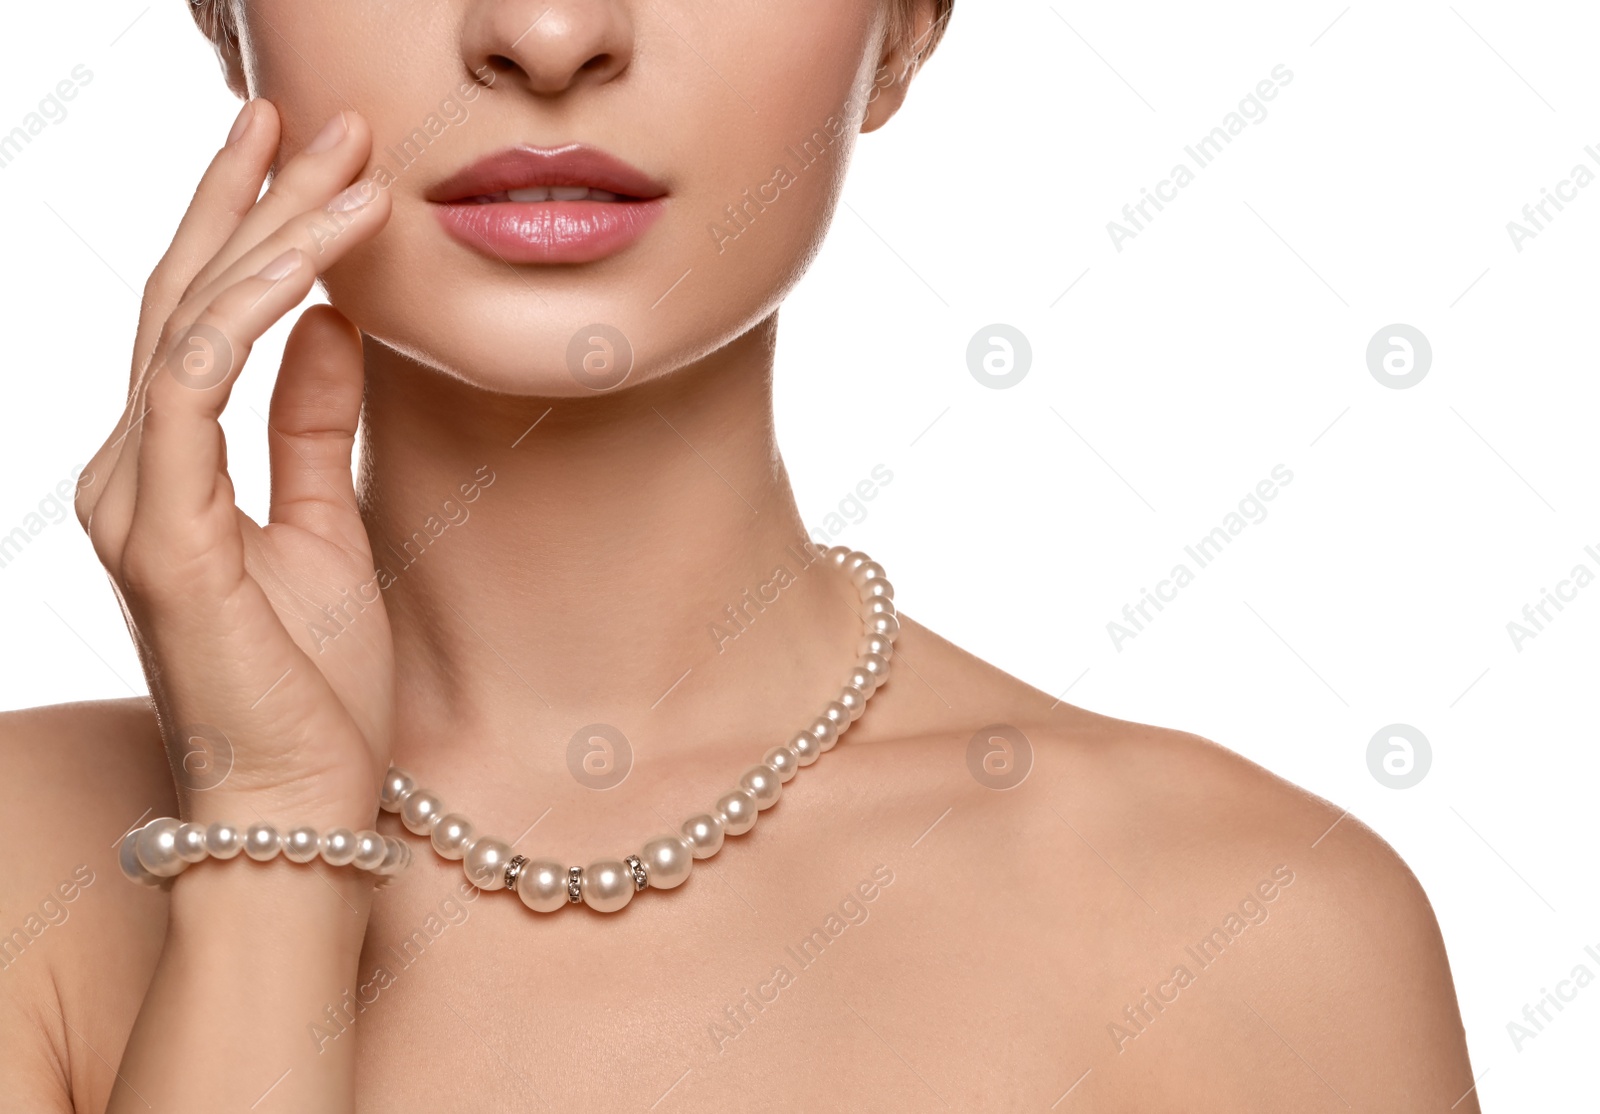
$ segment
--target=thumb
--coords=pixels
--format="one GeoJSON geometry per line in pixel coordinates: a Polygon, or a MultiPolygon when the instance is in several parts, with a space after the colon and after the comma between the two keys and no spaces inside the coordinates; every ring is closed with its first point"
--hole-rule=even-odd
{"type": "Polygon", "coordinates": [[[371,551],[357,507],[351,467],[353,447],[361,410],[364,379],[361,336],[356,327],[333,307],[318,304],[301,315],[290,332],[271,399],[268,424],[271,491],[269,522],[297,526],[366,558],[371,551]]]}

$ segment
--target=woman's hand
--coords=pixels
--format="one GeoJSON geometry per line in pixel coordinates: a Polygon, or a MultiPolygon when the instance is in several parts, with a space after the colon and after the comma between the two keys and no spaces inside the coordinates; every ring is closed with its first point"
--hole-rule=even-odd
{"type": "Polygon", "coordinates": [[[215,155],[170,246],[146,284],[126,411],[80,481],[75,509],[119,595],[138,648],[177,778],[181,810],[190,820],[370,828],[388,759],[392,700],[392,646],[369,543],[356,501],[350,461],[363,398],[362,344],[355,326],[331,307],[315,306],[300,316],[287,342],[269,413],[271,504],[265,528],[236,508],[219,417],[255,340],[306,296],[318,275],[376,233],[389,218],[391,198],[368,181],[349,187],[371,152],[371,130],[357,113],[345,111],[278,172],[264,197],[259,191],[280,145],[279,114],[261,98],[244,110],[242,132],[215,155]]]}

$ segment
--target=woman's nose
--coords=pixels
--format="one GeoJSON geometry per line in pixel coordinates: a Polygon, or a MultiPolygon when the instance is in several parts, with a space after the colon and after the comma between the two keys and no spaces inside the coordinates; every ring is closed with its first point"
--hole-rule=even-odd
{"type": "Polygon", "coordinates": [[[629,0],[468,0],[460,48],[468,69],[478,73],[485,64],[503,79],[539,95],[554,95],[583,84],[605,84],[626,70],[633,56],[635,36],[635,13],[629,0]]]}

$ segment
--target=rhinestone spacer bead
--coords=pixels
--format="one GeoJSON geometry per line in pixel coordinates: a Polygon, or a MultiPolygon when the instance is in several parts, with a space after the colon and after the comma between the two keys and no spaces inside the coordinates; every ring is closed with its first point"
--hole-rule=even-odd
{"type": "Polygon", "coordinates": [[[519,854],[514,856],[508,861],[505,871],[505,889],[510,890],[515,890],[516,881],[522,870],[529,861],[525,856],[519,854]]]}
{"type": "Polygon", "coordinates": [[[582,868],[577,866],[569,867],[568,888],[569,903],[574,904],[581,903],[582,897],[580,885],[581,873],[582,868]]]}
{"type": "Polygon", "coordinates": [[[629,854],[624,860],[631,870],[637,891],[642,891],[648,887],[648,878],[644,864],[637,855],[629,854]]]}

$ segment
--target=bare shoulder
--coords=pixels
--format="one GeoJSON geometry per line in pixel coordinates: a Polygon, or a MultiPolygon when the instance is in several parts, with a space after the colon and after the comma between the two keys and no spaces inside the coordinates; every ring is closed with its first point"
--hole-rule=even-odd
{"type": "Polygon", "coordinates": [[[911,622],[896,647],[899,716],[976,754],[1011,745],[1031,767],[1015,787],[991,794],[995,808],[1029,810],[1029,830],[1065,864],[1078,864],[1093,910],[1065,910],[1061,940],[1108,957],[1104,997],[1095,1028],[1105,1060],[1103,1099],[1117,1093],[1114,1080],[1142,1062],[1146,1072],[1169,1076],[1180,1067],[1190,1081],[1211,1075],[1217,1097],[1248,1105],[1295,1096],[1298,1108],[1360,1108],[1477,1110],[1466,1046],[1445,947],[1431,904],[1414,874],[1387,842],[1345,810],[1280,778],[1227,748],[1193,733],[1112,718],[1069,705],[976,658],[911,622]],[[1116,940],[1088,937],[1112,924],[1116,940]]]}
{"type": "MultiPolygon", "coordinates": [[[[107,841],[127,830],[144,810],[176,803],[155,714],[147,698],[132,698],[61,704],[0,713],[0,798],[4,803],[4,814],[19,823],[55,822],[105,831],[107,841]]],[[[43,865],[34,854],[23,863],[43,865]]]]}
{"type": "Polygon", "coordinates": [[[0,974],[12,1003],[0,1013],[0,1091],[26,1101],[20,1106],[43,1111],[101,1108],[126,1038],[126,1029],[159,951],[164,929],[165,894],[129,885],[120,875],[116,858],[121,836],[145,815],[175,814],[174,792],[154,716],[147,699],[78,702],[0,713],[0,974]],[[108,965],[127,979],[104,979],[108,965]]]}

